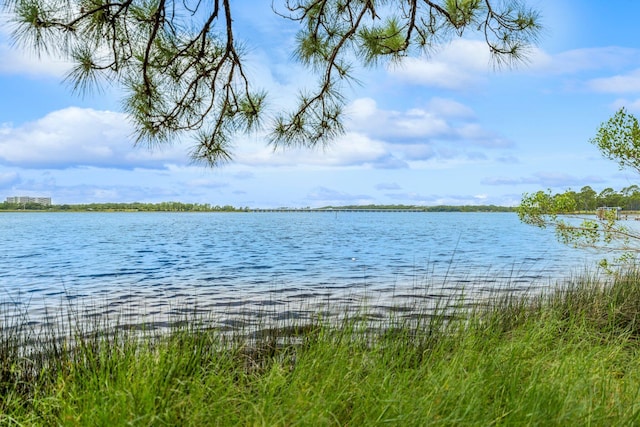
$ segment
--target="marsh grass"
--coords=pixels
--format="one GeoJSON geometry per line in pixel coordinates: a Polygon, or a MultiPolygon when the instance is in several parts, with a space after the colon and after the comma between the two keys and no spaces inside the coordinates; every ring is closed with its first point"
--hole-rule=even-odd
{"type": "Polygon", "coordinates": [[[7,317],[0,330],[0,425],[17,425],[452,425],[632,425],[640,423],[640,271],[633,269],[607,282],[587,274],[551,292],[526,294],[495,293],[471,307],[462,296],[446,299],[421,311],[419,304],[388,312],[385,318],[364,308],[340,317],[317,316],[313,319],[248,330],[224,331],[212,328],[195,315],[173,323],[168,332],[107,325],[97,318],[94,324],[77,323],[72,315],[53,326],[36,328],[27,318],[7,317]]]}

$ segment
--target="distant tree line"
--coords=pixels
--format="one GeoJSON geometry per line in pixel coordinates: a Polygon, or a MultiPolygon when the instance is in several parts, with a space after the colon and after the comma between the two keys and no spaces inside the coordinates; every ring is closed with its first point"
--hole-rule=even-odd
{"type": "MultiPolygon", "coordinates": [[[[575,203],[576,210],[581,211],[594,211],[599,207],[607,206],[610,207],[619,207],[625,210],[636,211],[640,211],[640,187],[634,184],[617,191],[612,188],[606,188],[598,193],[589,186],[582,187],[579,192],[569,190],[561,194],[570,197],[575,203]]],[[[560,194],[553,195],[557,198],[560,194]]]]}
{"type": "Polygon", "coordinates": [[[0,204],[0,210],[31,210],[29,211],[38,210],[42,210],[44,211],[49,210],[54,207],[51,205],[46,205],[38,203],[8,203],[6,201],[0,204]]]}
{"type": "Polygon", "coordinates": [[[138,202],[128,203],[102,203],[80,204],[64,204],[47,206],[35,203],[18,204],[3,202],[0,206],[0,210],[56,211],[67,212],[94,211],[113,212],[117,211],[132,212],[229,212],[249,211],[249,208],[239,208],[229,205],[222,206],[209,204],[173,202],[149,203],[142,203],[138,202]]]}
{"type": "MultiPolygon", "coordinates": [[[[80,204],[64,204],[47,206],[35,203],[19,204],[3,202],[0,206],[0,211],[41,211],[74,212],[96,211],[101,212],[247,212],[253,210],[248,207],[242,207],[238,208],[230,205],[223,206],[207,204],[174,202],[146,203],[135,202],[131,203],[102,203],[80,204]]],[[[426,212],[514,212],[515,208],[502,206],[488,205],[468,205],[458,206],[450,205],[428,206],[404,205],[380,205],[371,204],[367,205],[328,206],[320,208],[305,208],[299,210],[315,210],[338,209],[363,210],[420,210],[426,212]]]]}
{"type": "Polygon", "coordinates": [[[369,205],[358,205],[336,206],[328,206],[320,209],[351,209],[356,210],[360,209],[365,210],[421,210],[427,212],[514,212],[515,208],[503,206],[489,205],[448,205],[428,206],[406,205],[383,205],[371,204],[369,205]]]}

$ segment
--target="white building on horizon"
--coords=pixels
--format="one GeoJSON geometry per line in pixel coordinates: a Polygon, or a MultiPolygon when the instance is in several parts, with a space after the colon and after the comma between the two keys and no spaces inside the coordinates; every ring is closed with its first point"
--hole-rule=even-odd
{"type": "Polygon", "coordinates": [[[34,203],[49,206],[51,205],[51,197],[40,197],[18,196],[14,197],[7,197],[6,200],[7,203],[17,204],[21,204],[34,203]]]}

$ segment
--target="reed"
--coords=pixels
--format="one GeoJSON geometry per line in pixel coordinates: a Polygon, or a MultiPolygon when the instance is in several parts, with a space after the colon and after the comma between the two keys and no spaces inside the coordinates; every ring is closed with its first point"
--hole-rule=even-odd
{"type": "Polygon", "coordinates": [[[588,273],[550,292],[525,294],[496,293],[471,307],[461,295],[421,310],[419,305],[391,312],[382,318],[365,307],[345,315],[272,325],[256,329],[219,330],[196,316],[172,324],[168,332],[120,327],[112,325],[79,323],[71,316],[48,328],[36,328],[25,318],[6,316],[0,327],[0,425],[421,425],[634,425],[640,421],[640,271],[630,269],[606,281],[588,273]]]}

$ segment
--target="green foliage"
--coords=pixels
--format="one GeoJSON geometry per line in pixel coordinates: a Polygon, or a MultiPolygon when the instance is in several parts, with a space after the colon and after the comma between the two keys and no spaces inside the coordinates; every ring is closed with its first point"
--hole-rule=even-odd
{"type": "Polygon", "coordinates": [[[536,225],[542,228],[547,226],[547,219],[556,220],[560,214],[573,213],[576,209],[576,204],[574,199],[567,194],[560,194],[552,195],[550,190],[547,192],[539,191],[532,194],[524,194],[523,198],[517,210],[519,216],[522,221],[526,223],[536,225]]]}
{"type": "Polygon", "coordinates": [[[621,169],[628,167],[640,172],[640,126],[636,117],[629,113],[622,107],[606,122],[602,124],[598,130],[596,135],[590,142],[597,146],[605,157],[618,163],[621,169]]]}
{"type": "Polygon", "coordinates": [[[577,209],[586,211],[595,210],[600,203],[596,200],[597,195],[596,191],[589,186],[584,186],[576,196],[577,209]]]}
{"type": "Polygon", "coordinates": [[[31,211],[35,210],[39,211],[44,210],[48,210],[52,207],[37,203],[19,203],[21,204],[13,203],[9,203],[5,201],[5,202],[0,203],[0,210],[5,210],[5,211],[9,210],[13,211],[22,210],[27,210],[31,211]]]}
{"type": "Polygon", "coordinates": [[[481,0],[447,0],[445,3],[445,7],[451,18],[452,23],[456,29],[463,28],[473,23],[476,18],[477,20],[477,11],[485,6],[481,0]]]}
{"type": "Polygon", "coordinates": [[[232,160],[233,142],[240,135],[264,130],[272,147],[313,147],[328,144],[343,132],[342,112],[346,98],[343,93],[345,84],[357,81],[352,69],[358,60],[368,65],[422,53],[467,31],[483,36],[497,63],[513,64],[523,59],[523,52],[535,41],[540,28],[538,13],[525,7],[522,0],[506,2],[471,0],[449,0],[418,2],[407,0],[379,1],[342,0],[285,0],[271,3],[275,13],[299,27],[292,55],[316,77],[316,86],[300,92],[295,108],[289,111],[276,107],[274,117],[267,117],[268,93],[255,87],[244,67],[244,45],[235,36],[233,2],[226,0],[203,2],[199,0],[9,0],[1,4],[13,23],[13,39],[19,47],[48,53],[74,64],[66,79],[76,92],[100,90],[103,84],[113,84],[123,90],[123,108],[135,125],[136,142],[152,146],[190,138],[196,142],[190,152],[194,160],[213,166],[232,160]]]}
{"type": "MultiPolygon", "coordinates": [[[[531,194],[525,193],[517,210],[519,217],[524,223],[533,225],[543,228],[554,228],[557,237],[560,242],[578,248],[584,248],[593,249],[604,252],[617,254],[613,266],[609,261],[603,260],[600,265],[609,269],[617,264],[634,262],[640,249],[640,231],[620,221],[620,216],[625,217],[625,213],[620,214],[616,207],[586,213],[579,211],[583,201],[584,193],[593,198],[594,191],[589,187],[584,187],[580,194],[570,191],[553,195],[550,190],[546,192],[541,191],[531,194]]],[[[624,202],[624,195],[616,192],[612,189],[605,189],[595,199],[600,206],[606,206],[606,202],[611,200],[612,195],[616,196],[615,200],[624,202]]],[[[631,193],[628,197],[635,201],[635,193],[631,193]]]]}
{"type": "MultiPolygon", "coordinates": [[[[549,227],[555,228],[558,239],[563,243],[577,247],[591,248],[621,254],[615,259],[615,263],[630,263],[635,261],[640,250],[640,232],[635,228],[619,223],[616,210],[600,211],[596,219],[592,217],[559,217],[560,214],[574,213],[578,210],[593,211],[597,206],[633,210],[640,210],[640,186],[631,185],[618,192],[611,188],[606,188],[598,194],[589,186],[583,187],[579,193],[569,191],[552,197],[550,193],[539,192],[532,194],[524,194],[518,212],[522,221],[542,228],[549,227]],[[565,203],[573,199],[573,210],[565,203]]],[[[640,126],[636,118],[621,107],[608,121],[601,124],[596,135],[590,142],[599,148],[604,157],[618,162],[620,168],[630,167],[640,173],[640,126]]],[[[611,270],[611,264],[604,259],[600,265],[611,270]]]]}
{"type": "MultiPolygon", "coordinates": [[[[149,203],[100,203],[65,205],[55,205],[47,206],[35,203],[21,204],[11,204],[3,201],[0,205],[0,211],[32,211],[36,210],[59,211],[72,211],[76,212],[87,211],[126,211],[157,212],[161,211],[166,212],[245,212],[253,210],[248,207],[236,207],[228,205],[221,206],[208,204],[173,202],[149,203]]],[[[353,205],[349,206],[329,206],[316,209],[307,208],[299,209],[280,208],[284,210],[294,210],[307,211],[333,209],[366,210],[391,210],[400,211],[405,210],[431,212],[513,212],[514,208],[490,205],[436,206],[392,205],[353,205]]]]}
{"type": "Polygon", "coordinates": [[[399,20],[395,17],[391,17],[382,25],[362,28],[358,33],[360,44],[360,53],[363,57],[364,63],[368,65],[376,64],[382,58],[389,57],[396,60],[400,60],[400,54],[406,47],[407,41],[403,34],[403,30],[399,20]]]}
{"type": "Polygon", "coordinates": [[[58,212],[85,212],[89,211],[104,212],[122,211],[137,212],[137,211],[144,212],[241,212],[248,211],[248,208],[238,208],[228,205],[221,206],[217,205],[193,203],[172,202],[150,203],[102,203],[80,204],[67,205],[69,204],[47,206],[34,203],[29,203],[25,205],[19,204],[4,203],[0,203],[0,211],[33,211],[35,210],[40,211],[44,210],[58,212]]]}

